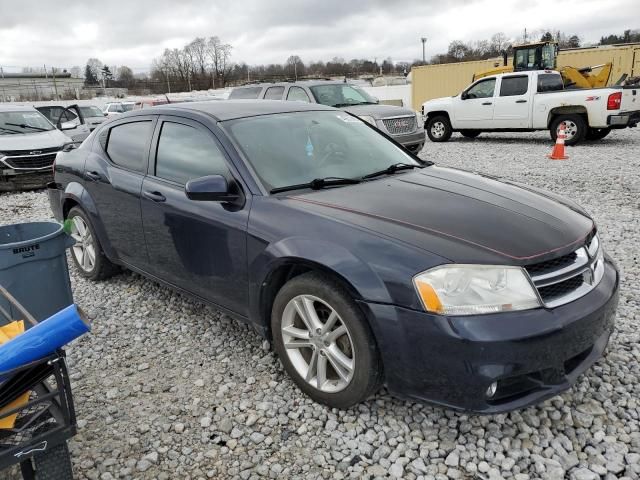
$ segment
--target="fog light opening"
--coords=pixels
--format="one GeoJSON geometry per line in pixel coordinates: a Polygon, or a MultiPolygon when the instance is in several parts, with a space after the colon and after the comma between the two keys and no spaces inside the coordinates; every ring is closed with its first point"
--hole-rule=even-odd
{"type": "Polygon", "coordinates": [[[498,383],[496,382],[494,382],[490,384],[486,391],[486,398],[491,399],[495,394],[497,390],[498,383]]]}

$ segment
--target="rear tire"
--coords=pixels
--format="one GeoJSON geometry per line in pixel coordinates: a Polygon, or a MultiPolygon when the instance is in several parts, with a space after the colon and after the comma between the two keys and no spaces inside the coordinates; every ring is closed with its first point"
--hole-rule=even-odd
{"type": "Polygon", "coordinates": [[[611,128],[588,128],[585,138],[586,140],[593,141],[600,140],[604,138],[611,132],[611,128]]]}
{"type": "Polygon", "coordinates": [[[583,116],[576,114],[562,114],[555,117],[552,121],[550,127],[550,133],[551,139],[555,142],[557,138],[558,131],[561,124],[564,122],[567,128],[565,131],[566,138],[565,139],[565,145],[570,146],[576,145],[584,139],[587,132],[587,124],[583,116]]]}
{"type": "Polygon", "coordinates": [[[468,138],[472,139],[477,137],[481,132],[480,130],[460,130],[460,134],[465,137],[468,138]]]}
{"type": "Polygon", "coordinates": [[[119,268],[111,262],[109,260],[104,253],[94,229],[88,217],[84,211],[78,207],[73,207],[66,218],[72,222],[71,236],[76,240],[76,244],[71,249],[71,255],[78,272],[83,276],[94,281],[109,278],[118,272],[119,268]]]}
{"type": "Polygon", "coordinates": [[[273,304],[271,323],[274,349],[278,355],[284,368],[299,388],[313,400],[333,408],[344,409],[365,400],[380,388],[382,371],[376,344],[365,317],[347,291],[330,277],[320,273],[310,272],[294,278],[284,285],[278,293],[273,304]]]}
{"type": "Polygon", "coordinates": [[[453,132],[448,116],[438,115],[427,119],[425,128],[429,139],[433,142],[445,142],[449,140],[453,132]]]}

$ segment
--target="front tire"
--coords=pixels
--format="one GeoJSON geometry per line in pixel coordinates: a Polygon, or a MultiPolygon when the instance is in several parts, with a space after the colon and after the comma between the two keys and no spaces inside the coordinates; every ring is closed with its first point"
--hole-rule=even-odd
{"type": "Polygon", "coordinates": [[[71,230],[70,235],[77,242],[71,249],[71,255],[75,265],[80,274],[85,277],[92,280],[102,280],[114,275],[118,271],[118,267],[109,261],[103,251],[93,227],[84,211],[78,207],[73,207],[69,212],[67,219],[71,221],[71,230]]]}
{"type": "Polygon", "coordinates": [[[333,408],[344,409],[363,401],[379,389],[381,382],[381,366],[374,338],[362,313],[350,295],[330,277],[316,272],[310,272],[294,278],[284,285],[277,295],[273,304],[271,324],[274,348],[288,374],[302,391],[315,401],[333,408]]]}
{"type": "Polygon", "coordinates": [[[611,132],[611,128],[588,128],[586,135],[586,140],[593,141],[600,140],[604,138],[611,132]]]}
{"type": "Polygon", "coordinates": [[[449,140],[453,132],[448,116],[438,115],[427,120],[425,128],[429,139],[433,142],[445,142],[449,140]]]}
{"type": "Polygon", "coordinates": [[[472,139],[477,137],[482,132],[479,130],[475,130],[468,129],[464,130],[460,130],[460,134],[465,137],[468,138],[472,139]]]}
{"type": "Polygon", "coordinates": [[[556,116],[552,121],[550,127],[550,134],[551,138],[555,143],[561,123],[565,123],[565,145],[572,146],[581,142],[585,137],[588,127],[583,116],[575,114],[565,114],[556,116]]]}

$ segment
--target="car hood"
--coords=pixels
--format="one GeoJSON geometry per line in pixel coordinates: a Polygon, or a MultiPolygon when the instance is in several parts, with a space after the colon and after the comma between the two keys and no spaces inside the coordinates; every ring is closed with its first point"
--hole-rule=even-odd
{"type": "Polygon", "coordinates": [[[535,263],[559,256],[574,250],[584,243],[594,228],[593,221],[581,210],[568,202],[562,203],[545,195],[469,172],[432,166],[423,169],[350,186],[323,190],[288,197],[286,201],[295,202],[300,207],[417,247],[458,263],[489,263],[520,265],[535,263]]]}
{"type": "Polygon", "coordinates": [[[9,134],[0,136],[0,151],[27,150],[32,149],[34,150],[47,148],[60,147],[66,143],[71,142],[71,139],[57,129],[45,132],[38,132],[23,134],[9,134]]]}
{"type": "Polygon", "coordinates": [[[439,98],[433,99],[427,101],[423,104],[425,111],[431,110],[436,107],[448,106],[452,104],[455,97],[443,97],[439,98]]]}
{"type": "Polygon", "coordinates": [[[389,105],[374,104],[376,105],[357,105],[341,108],[341,109],[357,116],[366,115],[371,116],[377,119],[392,117],[415,115],[415,112],[407,108],[389,105]]]}

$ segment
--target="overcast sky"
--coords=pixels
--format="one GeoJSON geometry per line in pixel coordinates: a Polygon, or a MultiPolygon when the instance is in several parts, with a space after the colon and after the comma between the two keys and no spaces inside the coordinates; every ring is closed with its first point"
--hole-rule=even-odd
{"type": "Polygon", "coordinates": [[[427,37],[427,57],[445,51],[449,42],[457,39],[465,41],[484,39],[499,31],[514,39],[520,38],[525,27],[530,31],[549,29],[578,34],[584,42],[596,42],[602,35],[640,27],[640,0],[585,0],[569,3],[552,0],[385,0],[225,0],[148,0],[56,1],[0,0],[0,65],[7,71],[19,70],[25,66],[55,65],[61,67],[84,66],[88,57],[96,57],[108,65],[129,65],[137,72],[148,70],[152,59],[160,55],[165,47],[181,47],[195,37],[216,35],[233,46],[232,61],[252,64],[283,63],[290,54],[298,54],[303,61],[328,60],[334,57],[380,59],[390,57],[395,61],[410,61],[422,56],[420,37],[427,37]]]}

